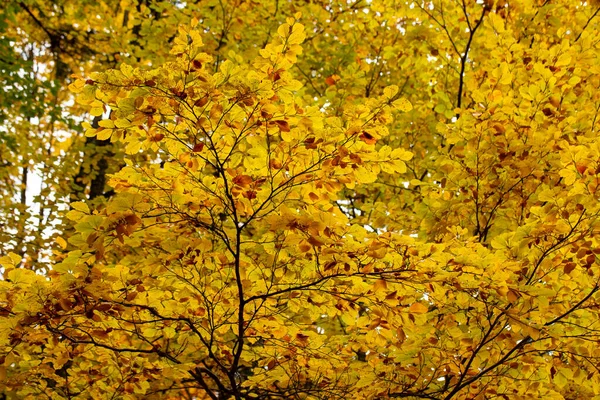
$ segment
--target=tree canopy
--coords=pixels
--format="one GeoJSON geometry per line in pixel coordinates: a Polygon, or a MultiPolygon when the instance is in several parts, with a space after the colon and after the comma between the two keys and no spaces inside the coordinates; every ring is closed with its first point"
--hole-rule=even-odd
{"type": "Polygon", "coordinates": [[[0,398],[13,399],[574,399],[600,399],[600,201],[600,120],[600,4],[596,1],[550,0],[293,0],[161,0],[7,0],[0,18],[0,255],[0,398]]]}

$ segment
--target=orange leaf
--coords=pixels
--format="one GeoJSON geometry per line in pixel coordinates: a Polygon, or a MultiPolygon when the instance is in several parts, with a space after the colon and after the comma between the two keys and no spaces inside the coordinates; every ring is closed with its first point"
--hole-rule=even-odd
{"type": "Polygon", "coordinates": [[[325,83],[330,86],[334,85],[340,80],[340,76],[334,74],[330,76],[325,79],[325,83]]]}

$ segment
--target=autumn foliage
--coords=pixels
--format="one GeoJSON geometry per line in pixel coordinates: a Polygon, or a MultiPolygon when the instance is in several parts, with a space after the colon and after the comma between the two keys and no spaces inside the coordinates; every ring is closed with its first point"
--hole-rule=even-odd
{"type": "Polygon", "coordinates": [[[0,240],[0,398],[13,399],[555,399],[600,399],[600,191],[600,142],[596,133],[600,108],[600,6],[597,2],[436,0],[421,2],[388,0],[272,1],[216,0],[197,2],[139,0],[72,2],[32,0],[8,3],[0,29],[0,72],[7,82],[0,99],[0,240]],[[43,187],[32,199],[29,194],[32,175],[43,187]]]}

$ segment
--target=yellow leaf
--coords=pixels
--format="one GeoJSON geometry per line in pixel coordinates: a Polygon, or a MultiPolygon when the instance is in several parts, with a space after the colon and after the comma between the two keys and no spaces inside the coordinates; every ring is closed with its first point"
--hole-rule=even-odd
{"type": "Polygon", "coordinates": [[[386,281],[382,279],[377,279],[379,280],[376,280],[373,286],[373,290],[375,291],[388,289],[387,288],[387,283],[386,281]]]}
{"type": "Polygon", "coordinates": [[[384,97],[388,98],[386,99],[390,99],[392,98],[398,93],[399,89],[397,85],[393,85],[386,87],[383,91],[384,97]]]}
{"type": "Polygon", "coordinates": [[[100,130],[97,130],[96,132],[96,136],[98,140],[105,140],[109,139],[112,135],[113,131],[112,129],[104,129],[100,130]]]}
{"type": "Polygon", "coordinates": [[[422,303],[420,302],[415,302],[410,306],[409,311],[412,313],[418,314],[422,314],[428,312],[428,307],[422,303]]]}
{"type": "Polygon", "coordinates": [[[104,111],[105,110],[101,107],[94,107],[90,109],[90,115],[95,116],[93,117],[98,117],[102,115],[103,115],[104,111]]]}
{"type": "Polygon", "coordinates": [[[90,214],[90,210],[87,204],[83,202],[74,202],[70,204],[70,205],[72,209],[80,211],[87,214],[90,214]]]}
{"type": "Polygon", "coordinates": [[[75,81],[68,86],[68,88],[71,92],[76,93],[80,93],[86,85],[85,80],[81,79],[76,79],[75,81]]]}
{"type": "Polygon", "coordinates": [[[120,128],[126,128],[131,126],[131,122],[129,120],[125,119],[117,119],[114,123],[115,127],[120,128]]]}
{"type": "Polygon", "coordinates": [[[559,56],[557,61],[555,64],[555,66],[559,67],[564,66],[571,64],[572,57],[568,54],[563,54],[559,56]]]}
{"type": "Polygon", "coordinates": [[[391,158],[395,159],[399,159],[403,161],[408,161],[412,159],[413,157],[413,153],[402,148],[398,148],[394,150],[393,150],[390,156],[391,158]]]}
{"type": "Polygon", "coordinates": [[[7,275],[8,279],[13,283],[18,283],[27,282],[31,280],[31,279],[35,274],[34,272],[21,268],[17,268],[9,271],[7,275]]]}
{"type": "Polygon", "coordinates": [[[78,221],[87,216],[88,215],[78,210],[72,210],[68,212],[67,211],[66,216],[67,218],[72,221],[78,221]]]}
{"type": "Polygon", "coordinates": [[[67,245],[67,242],[61,236],[57,236],[55,240],[58,245],[63,249],[66,249],[67,245]]]}
{"type": "Polygon", "coordinates": [[[360,182],[363,183],[371,183],[377,180],[377,173],[375,173],[372,169],[359,165],[355,172],[356,179],[360,182]]]}
{"type": "Polygon", "coordinates": [[[277,30],[278,35],[283,38],[287,37],[290,32],[290,26],[288,23],[284,23],[279,26],[277,30]]]}
{"type": "Polygon", "coordinates": [[[392,102],[392,107],[400,111],[407,112],[411,111],[413,108],[412,104],[405,98],[401,98],[392,102]]]}
{"type": "Polygon", "coordinates": [[[296,44],[300,44],[304,41],[305,37],[304,27],[302,24],[296,23],[292,26],[292,31],[288,38],[288,44],[292,45],[296,44]]]}
{"type": "Polygon", "coordinates": [[[10,252],[7,256],[4,256],[0,257],[0,265],[4,267],[5,268],[9,268],[14,267],[21,262],[22,257],[14,253],[10,252]]]}
{"type": "Polygon", "coordinates": [[[106,128],[115,128],[115,124],[112,120],[106,119],[107,120],[103,120],[99,121],[98,125],[101,127],[106,128]]]}

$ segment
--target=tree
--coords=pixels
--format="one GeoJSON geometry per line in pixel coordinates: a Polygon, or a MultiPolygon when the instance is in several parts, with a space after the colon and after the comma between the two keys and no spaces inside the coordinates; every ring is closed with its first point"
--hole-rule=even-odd
{"type": "MultiPolygon", "coordinates": [[[[598,4],[573,2],[439,1],[419,3],[392,1],[258,3],[222,0],[205,2],[122,2],[112,9],[102,2],[82,3],[82,9],[100,17],[87,32],[91,57],[86,57],[76,34],[59,38],[77,49],[65,65],[82,76],[62,79],[54,105],[76,101],[70,116],[83,115],[82,137],[73,128],[73,166],[63,176],[91,183],[70,200],[73,189],[54,192],[69,207],[56,208],[54,240],[35,238],[53,253],[34,257],[30,247],[7,244],[0,262],[4,269],[0,289],[0,388],[8,398],[304,399],[389,398],[595,398],[600,396],[600,360],[595,349],[599,337],[598,198],[599,151],[596,130],[599,99],[598,4]],[[106,163],[90,177],[84,165],[92,165],[102,146],[106,163]],[[107,180],[94,196],[91,182],[100,175],[107,180]],[[122,32],[120,49],[108,32],[122,32]],[[87,153],[82,162],[79,145],[88,142],[87,153]]],[[[56,14],[33,1],[12,10],[16,19],[56,14]]],[[[79,13],[56,4],[57,26],[73,26],[79,13]]],[[[6,126],[14,126],[25,112],[6,100],[6,126]]],[[[2,69],[20,87],[27,64],[2,69]]],[[[25,159],[24,148],[5,140],[12,159],[25,159]]],[[[20,171],[5,166],[2,177],[16,180],[20,171]]],[[[19,231],[19,221],[6,218],[10,233],[19,231]]],[[[7,65],[30,61],[12,55],[7,65]]],[[[42,120],[52,108],[37,107],[42,120]]]]}

